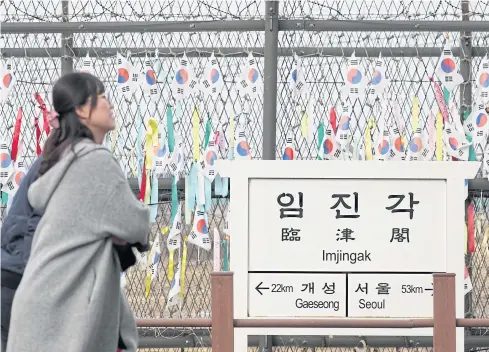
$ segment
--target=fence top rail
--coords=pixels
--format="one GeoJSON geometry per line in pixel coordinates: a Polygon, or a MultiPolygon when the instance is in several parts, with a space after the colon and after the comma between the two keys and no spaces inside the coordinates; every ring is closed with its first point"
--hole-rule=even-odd
{"type": "MultiPolygon", "coordinates": [[[[134,21],[121,22],[117,21],[111,22],[8,22],[2,23],[2,34],[49,33],[118,33],[141,32],[196,32],[235,31],[265,31],[265,20],[229,20],[207,21],[134,21]]],[[[278,31],[315,31],[335,32],[342,31],[365,32],[380,32],[442,32],[449,31],[459,32],[464,31],[489,32],[489,27],[485,21],[424,21],[384,20],[279,20],[278,31]]]]}
{"type": "Polygon", "coordinates": [[[323,319],[307,319],[300,318],[296,319],[234,319],[234,327],[247,328],[400,328],[429,328],[434,326],[434,319],[374,319],[370,320],[362,319],[339,318],[323,319]]]}
{"type": "MultiPolygon", "coordinates": [[[[234,319],[234,327],[249,328],[265,328],[269,327],[278,328],[429,328],[434,326],[434,319],[374,319],[370,320],[362,319],[338,319],[334,318],[320,319],[299,319],[234,319]]],[[[179,327],[184,328],[190,327],[195,328],[209,328],[213,325],[211,319],[136,319],[137,327],[158,327],[175,328],[179,327]]],[[[456,327],[489,327],[489,319],[456,319],[456,327]]]]}
{"type": "Polygon", "coordinates": [[[211,319],[136,319],[136,325],[139,327],[144,327],[148,328],[148,327],[171,328],[210,328],[212,324],[211,323],[211,319]]]}
{"type": "MultiPolygon", "coordinates": [[[[143,57],[147,55],[154,55],[157,49],[159,57],[176,57],[185,54],[189,57],[209,57],[213,54],[217,57],[247,57],[250,51],[256,56],[264,56],[264,47],[199,47],[191,49],[183,47],[100,47],[95,48],[85,47],[70,47],[68,49],[69,56],[78,57],[83,57],[88,54],[92,57],[104,58],[114,57],[119,53],[125,53],[130,52],[132,57],[143,57]]],[[[342,57],[348,57],[355,53],[356,57],[365,57],[369,58],[378,57],[380,53],[384,58],[389,57],[440,57],[443,47],[378,47],[279,47],[276,54],[280,57],[291,57],[296,55],[310,57],[325,57],[329,56],[342,57]]],[[[25,57],[42,58],[61,57],[64,53],[61,48],[19,48],[7,47],[0,49],[0,54],[5,57],[25,57]]],[[[462,51],[460,47],[453,47],[452,54],[456,57],[465,57],[469,51],[472,57],[484,57],[488,52],[486,47],[473,47],[468,51],[462,51]]]]}
{"type": "Polygon", "coordinates": [[[459,327],[480,327],[489,328],[489,319],[474,319],[470,318],[472,319],[456,319],[456,326],[459,327]]]}

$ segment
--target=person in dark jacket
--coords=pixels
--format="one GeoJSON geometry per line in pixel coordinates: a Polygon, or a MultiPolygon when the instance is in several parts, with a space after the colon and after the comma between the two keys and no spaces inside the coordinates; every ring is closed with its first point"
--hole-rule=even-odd
{"type": "Polygon", "coordinates": [[[37,158],[32,165],[27,174],[23,179],[9,209],[1,229],[1,336],[2,352],[6,351],[6,346],[10,322],[10,317],[13,299],[16,290],[21,280],[26,265],[29,258],[32,241],[37,225],[42,215],[35,211],[30,205],[27,197],[27,193],[30,186],[37,178],[39,168],[42,158],[37,158]]]}

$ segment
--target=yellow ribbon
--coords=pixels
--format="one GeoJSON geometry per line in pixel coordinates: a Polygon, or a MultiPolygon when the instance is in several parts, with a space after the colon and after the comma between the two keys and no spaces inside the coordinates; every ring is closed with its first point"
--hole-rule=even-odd
{"type": "Polygon", "coordinates": [[[420,111],[419,106],[419,99],[415,96],[413,97],[412,108],[412,130],[414,134],[419,125],[419,115],[420,111]]]}
{"type": "Polygon", "coordinates": [[[148,298],[150,293],[151,281],[151,273],[147,273],[145,283],[145,297],[148,298]]]}
{"type": "Polygon", "coordinates": [[[365,150],[366,160],[373,160],[372,147],[371,130],[372,120],[370,120],[367,124],[365,132],[365,150]]]}
{"type": "MultiPolygon", "coordinates": [[[[146,269],[145,288],[145,297],[147,298],[149,297],[151,282],[151,269],[150,271],[148,267],[146,269]]],[[[152,250],[151,250],[149,251],[148,251],[146,259],[147,267],[151,258],[151,254],[152,250]]],[[[150,242],[151,248],[152,246],[152,242],[150,242]]]]}
{"type": "Polygon", "coordinates": [[[182,255],[181,269],[180,276],[180,283],[181,289],[180,293],[181,303],[183,300],[185,282],[185,276],[187,261],[187,245],[188,237],[186,236],[184,240],[184,243],[182,255]]]}
{"type": "MultiPolygon", "coordinates": [[[[169,251],[169,260],[168,273],[168,277],[170,281],[171,282],[174,276],[174,250],[173,249],[169,251]]],[[[170,231],[170,227],[168,226],[161,230],[161,234],[164,236],[166,233],[170,231]]]]}
{"type": "Polygon", "coordinates": [[[146,157],[147,169],[152,169],[153,165],[153,147],[158,147],[159,143],[158,136],[158,127],[156,119],[150,118],[147,123],[145,146],[146,157]]]}
{"type": "Polygon", "coordinates": [[[436,160],[438,161],[442,161],[443,159],[443,117],[441,113],[442,112],[438,112],[436,117],[436,121],[435,125],[436,129],[436,160]]]}
{"type": "Polygon", "coordinates": [[[193,112],[192,119],[192,132],[193,154],[193,159],[197,162],[200,158],[200,119],[197,107],[195,107],[193,112]]]}

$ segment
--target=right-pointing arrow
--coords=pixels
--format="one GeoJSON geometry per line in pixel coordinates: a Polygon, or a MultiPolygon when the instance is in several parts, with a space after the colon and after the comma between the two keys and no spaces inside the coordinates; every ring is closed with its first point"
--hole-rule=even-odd
{"type": "Polygon", "coordinates": [[[255,288],[260,295],[262,295],[264,294],[260,291],[263,290],[267,290],[270,288],[268,287],[262,287],[260,286],[264,283],[262,282],[261,282],[255,287],[257,288],[255,288]]]}

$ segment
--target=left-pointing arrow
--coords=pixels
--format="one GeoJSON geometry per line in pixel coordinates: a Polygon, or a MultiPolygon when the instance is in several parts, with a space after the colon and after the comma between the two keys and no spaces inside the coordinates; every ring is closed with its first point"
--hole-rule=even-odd
{"type": "Polygon", "coordinates": [[[263,290],[267,290],[270,288],[268,287],[264,287],[260,286],[264,283],[262,282],[260,282],[256,287],[255,289],[259,292],[257,293],[261,293],[259,294],[262,295],[264,294],[260,291],[263,290]]]}

